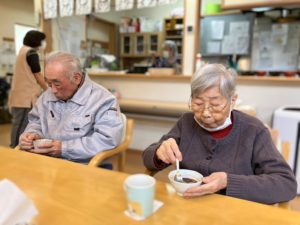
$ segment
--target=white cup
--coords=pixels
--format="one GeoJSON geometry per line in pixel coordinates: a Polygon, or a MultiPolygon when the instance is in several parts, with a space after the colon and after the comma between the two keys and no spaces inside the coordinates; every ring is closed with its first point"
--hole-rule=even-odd
{"type": "Polygon", "coordinates": [[[155,184],[156,182],[154,178],[148,175],[142,174],[136,174],[134,175],[130,175],[124,182],[124,188],[127,196],[128,204],[128,208],[129,212],[145,218],[146,217],[152,214],[153,210],[153,206],[155,191],[155,184]]]}
{"type": "Polygon", "coordinates": [[[172,186],[174,187],[178,195],[182,196],[184,192],[188,189],[192,187],[199,186],[202,182],[203,175],[199,173],[196,171],[184,169],[180,169],[179,171],[180,171],[182,178],[188,178],[193,179],[197,182],[191,183],[187,183],[175,181],[174,177],[177,172],[177,170],[174,170],[169,173],[168,177],[172,186]]]}
{"type": "Polygon", "coordinates": [[[52,140],[50,139],[38,139],[34,141],[33,142],[34,149],[36,149],[43,148],[43,147],[51,144],[52,142],[52,140]]]}

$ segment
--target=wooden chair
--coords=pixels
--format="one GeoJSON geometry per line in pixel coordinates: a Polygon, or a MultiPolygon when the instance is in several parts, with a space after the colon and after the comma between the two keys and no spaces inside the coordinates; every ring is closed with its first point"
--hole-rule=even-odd
{"type": "MultiPolygon", "coordinates": [[[[289,161],[290,151],[290,149],[291,147],[289,142],[285,141],[282,142],[279,137],[279,131],[275,129],[271,129],[268,125],[267,127],[268,127],[271,134],[272,139],[277,148],[281,151],[281,154],[286,161],[287,162],[289,161]]],[[[277,206],[281,208],[290,209],[290,207],[289,202],[281,202],[283,203],[278,203],[274,205],[277,206]]]]}
{"type": "MultiPolygon", "coordinates": [[[[290,150],[290,143],[286,141],[281,143],[281,153],[284,159],[287,161],[289,160],[290,150]]],[[[284,202],[276,204],[278,207],[286,209],[290,209],[290,205],[289,202],[284,202]]]]}
{"type": "Polygon", "coordinates": [[[240,105],[236,105],[235,108],[235,109],[245,113],[251,116],[256,117],[256,111],[255,107],[254,107],[250,105],[246,105],[238,104],[240,105]]]}
{"type": "Polygon", "coordinates": [[[133,119],[127,119],[125,115],[123,113],[122,115],[122,119],[125,125],[123,131],[122,141],[121,144],[116,147],[112,149],[101,152],[100,152],[93,157],[88,164],[88,166],[93,167],[99,167],[103,161],[104,160],[110,157],[117,155],[118,157],[118,170],[120,171],[124,171],[125,163],[125,159],[126,151],[130,143],[132,137],[133,127],[134,122],[133,119]]]}
{"type": "Polygon", "coordinates": [[[160,171],[152,171],[146,168],[144,172],[144,174],[146,174],[150,176],[153,176],[158,172],[160,171]]]}

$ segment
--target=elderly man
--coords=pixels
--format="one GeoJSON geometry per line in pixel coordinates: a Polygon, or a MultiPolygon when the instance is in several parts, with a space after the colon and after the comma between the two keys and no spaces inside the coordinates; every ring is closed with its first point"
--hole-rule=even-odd
{"type": "Polygon", "coordinates": [[[29,114],[29,123],[24,132],[21,136],[19,144],[21,149],[36,153],[69,160],[82,163],[86,163],[98,152],[113,148],[118,145],[121,139],[123,125],[120,114],[119,107],[115,98],[111,93],[101,86],[90,80],[88,76],[81,72],[81,68],[79,60],[70,54],[65,52],[55,52],[46,57],[45,76],[46,81],[50,88],[42,94],[37,103],[29,114]],[[51,144],[47,144],[38,149],[33,149],[33,141],[42,138],[52,139],[51,144]]]}
{"type": "Polygon", "coordinates": [[[288,201],[296,196],[297,184],[291,169],[282,157],[273,143],[268,129],[262,122],[255,118],[233,109],[237,96],[235,89],[235,72],[227,69],[221,64],[205,64],[193,77],[191,85],[191,112],[184,114],[168,134],[164,135],[158,142],[152,144],[143,152],[144,164],[149,170],[160,170],[175,162],[176,157],[181,162],[179,167],[198,171],[204,175],[203,185],[188,189],[183,195],[188,198],[217,192],[225,195],[248,200],[269,204],[288,201]]]}

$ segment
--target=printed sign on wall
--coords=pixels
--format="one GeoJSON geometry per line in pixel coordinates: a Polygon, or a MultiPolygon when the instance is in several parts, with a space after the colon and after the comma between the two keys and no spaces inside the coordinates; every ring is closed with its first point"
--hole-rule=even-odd
{"type": "Polygon", "coordinates": [[[76,0],[76,13],[77,15],[81,15],[90,14],[92,10],[92,0],[76,0]]]}
{"type": "Polygon", "coordinates": [[[132,9],[134,4],[134,0],[116,0],[116,11],[127,10],[132,9]]]}
{"type": "Polygon", "coordinates": [[[104,12],[109,12],[110,10],[110,8],[111,0],[95,0],[95,12],[99,13],[104,12]]]}
{"type": "Polygon", "coordinates": [[[47,19],[56,18],[57,16],[57,0],[44,0],[43,3],[44,14],[44,18],[47,19]]]}
{"type": "Polygon", "coordinates": [[[157,2],[157,0],[137,0],[137,8],[141,8],[152,7],[156,6],[157,2]]]}
{"type": "Polygon", "coordinates": [[[72,0],[59,0],[59,5],[60,15],[61,17],[68,16],[72,16],[73,14],[74,5],[74,1],[72,0]]]}

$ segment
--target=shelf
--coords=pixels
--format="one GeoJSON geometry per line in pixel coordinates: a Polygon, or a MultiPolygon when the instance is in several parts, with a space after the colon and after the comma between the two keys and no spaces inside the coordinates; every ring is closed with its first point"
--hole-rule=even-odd
{"type": "Polygon", "coordinates": [[[249,81],[271,83],[277,82],[281,82],[298,85],[300,84],[300,78],[298,77],[290,77],[280,76],[276,77],[268,76],[238,76],[237,81],[249,81]]]}
{"type": "Polygon", "coordinates": [[[175,35],[171,36],[165,36],[165,39],[182,39],[182,36],[178,35],[175,35]]]}
{"type": "Polygon", "coordinates": [[[182,31],[183,29],[184,28],[179,28],[169,29],[169,28],[164,31],[182,31]]]}
{"type": "Polygon", "coordinates": [[[221,16],[232,15],[241,14],[241,11],[239,10],[227,10],[229,11],[225,11],[218,13],[204,15],[200,15],[200,18],[211,17],[217,16],[221,16]]]}
{"type": "Polygon", "coordinates": [[[169,17],[164,19],[166,20],[164,21],[169,21],[173,19],[178,20],[183,20],[183,17],[169,17]]]}
{"type": "Polygon", "coordinates": [[[151,57],[151,55],[139,54],[138,54],[130,55],[132,54],[128,55],[130,54],[126,55],[128,54],[125,54],[121,55],[121,58],[140,58],[151,57]]]}
{"type": "Polygon", "coordinates": [[[221,8],[224,9],[235,9],[246,10],[259,7],[275,7],[294,6],[298,5],[299,7],[300,1],[298,0],[286,0],[282,1],[278,0],[246,0],[242,1],[238,0],[223,0],[222,3],[221,8]]]}
{"type": "Polygon", "coordinates": [[[171,40],[175,42],[177,46],[177,50],[181,55],[182,49],[183,36],[184,26],[184,18],[182,17],[173,17],[169,18],[165,18],[164,21],[164,40],[171,40]]]}
{"type": "Polygon", "coordinates": [[[122,33],[121,36],[121,49],[120,56],[121,54],[120,67],[123,69],[128,69],[133,67],[135,62],[136,63],[140,63],[141,59],[144,58],[148,58],[152,57],[152,52],[154,51],[160,53],[160,49],[162,38],[162,33],[160,32],[142,32],[140,33],[125,33],[127,34],[122,33]]]}

